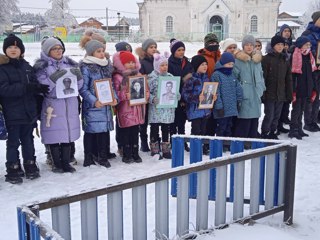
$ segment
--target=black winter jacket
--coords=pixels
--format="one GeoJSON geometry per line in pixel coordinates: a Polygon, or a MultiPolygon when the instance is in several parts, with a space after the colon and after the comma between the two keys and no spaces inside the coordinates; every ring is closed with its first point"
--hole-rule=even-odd
{"type": "Polygon", "coordinates": [[[0,103],[2,106],[6,124],[8,126],[12,125],[25,124],[32,124],[36,122],[37,118],[37,101],[35,95],[27,92],[26,85],[31,82],[37,82],[33,69],[28,62],[23,59],[9,59],[8,63],[0,65],[0,103]]]}
{"type": "Polygon", "coordinates": [[[141,66],[140,70],[138,71],[142,74],[146,74],[147,75],[151,73],[154,69],[153,63],[154,59],[153,57],[149,57],[145,56],[143,59],[139,59],[141,66]]]}

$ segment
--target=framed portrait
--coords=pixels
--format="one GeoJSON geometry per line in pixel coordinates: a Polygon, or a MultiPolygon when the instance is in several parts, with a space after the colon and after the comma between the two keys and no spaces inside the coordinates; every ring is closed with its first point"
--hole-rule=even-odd
{"type": "Polygon", "coordinates": [[[177,96],[179,92],[180,82],[180,77],[170,76],[160,76],[159,79],[157,96],[159,100],[159,102],[156,107],[159,108],[176,108],[178,103],[178,101],[177,96]]]}
{"type": "Polygon", "coordinates": [[[56,80],[55,85],[56,83],[56,95],[58,99],[60,99],[72,97],[76,97],[79,95],[78,90],[77,77],[68,70],[67,70],[61,74],[56,80]]]}
{"type": "Polygon", "coordinates": [[[130,98],[129,102],[130,106],[145,104],[147,103],[146,93],[147,87],[146,77],[144,76],[132,76],[134,77],[129,77],[129,88],[130,98]]]}
{"type": "Polygon", "coordinates": [[[315,63],[320,65],[320,41],[318,41],[317,44],[316,61],[317,62],[315,63]]]}
{"type": "Polygon", "coordinates": [[[96,96],[100,102],[104,105],[107,105],[113,102],[114,98],[114,93],[112,88],[111,79],[109,78],[105,78],[107,79],[95,80],[94,82],[94,86],[96,94],[96,96]]]}
{"type": "Polygon", "coordinates": [[[214,96],[216,95],[218,84],[217,82],[204,82],[204,83],[201,94],[205,97],[204,98],[203,101],[200,102],[198,108],[201,109],[211,109],[213,108],[214,100],[214,96]]]}

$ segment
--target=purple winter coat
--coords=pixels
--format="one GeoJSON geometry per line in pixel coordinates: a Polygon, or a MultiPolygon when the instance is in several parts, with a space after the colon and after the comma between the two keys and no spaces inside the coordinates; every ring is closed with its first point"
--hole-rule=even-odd
{"type": "MultiPolygon", "coordinates": [[[[37,60],[34,66],[37,78],[40,83],[49,85],[50,91],[44,98],[41,114],[41,128],[40,126],[42,142],[43,144],[70,143],[80,138],[80,123],[78,105],[78,98],[75,96],[67,98],[58,99],[56,95],[56,83],[49,77],[58,70],[67,69],[78,69],[78,63],[67,57],[63,57],[60,61],[47,56],[42,51],[41,58],[37,60]],[[57,115],[51,118],[50,123],[50,127],[46,126],[47,118],[46,110],[50,106],[54,109],[52,114],[57,115]]],[[[81,74],[77,76],[78,91],[83,87],[83,80],[81,74]]]]}

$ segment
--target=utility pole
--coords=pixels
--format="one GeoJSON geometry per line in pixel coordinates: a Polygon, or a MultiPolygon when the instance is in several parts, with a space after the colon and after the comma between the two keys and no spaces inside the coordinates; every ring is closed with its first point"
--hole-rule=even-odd
{"type": "Polygon", "coordinates": [[[120,43],[120,12],[117,12],[118,18],[118,37],[120,43]]]}
{"type": "Polygon", "coordinates": [[[108,8],[106,8],[106,31],[109,36],[108,31],[108,8]]]}

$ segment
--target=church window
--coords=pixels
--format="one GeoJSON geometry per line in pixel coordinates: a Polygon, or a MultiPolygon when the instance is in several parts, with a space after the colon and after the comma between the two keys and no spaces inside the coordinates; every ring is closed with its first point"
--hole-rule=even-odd
{"type": "Polygon", "coordinates": [[[258,31],[258,20],[257,15],[256,17],[255,15],[251,17],[250,30],[251,33],[257,33],[258,31]]]}
{"type": "Polygon", "coordinates": [[[173,17],[171,16],[167,16],[166,19],[166,33],[172,33],[173,31],[173,17]]]}

